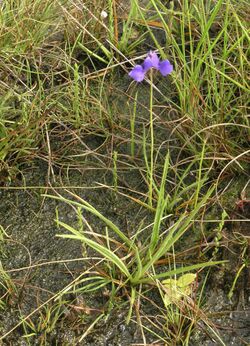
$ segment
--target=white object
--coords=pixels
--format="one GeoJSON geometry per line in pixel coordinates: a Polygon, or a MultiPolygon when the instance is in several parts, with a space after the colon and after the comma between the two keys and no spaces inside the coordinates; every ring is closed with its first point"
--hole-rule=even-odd
{"type": "Polygon", "coordinates": [[[101,15],[101,16],[102,19],[106,19],[108,17],[108,13],[104,10],[102,10],[101,15]]]}

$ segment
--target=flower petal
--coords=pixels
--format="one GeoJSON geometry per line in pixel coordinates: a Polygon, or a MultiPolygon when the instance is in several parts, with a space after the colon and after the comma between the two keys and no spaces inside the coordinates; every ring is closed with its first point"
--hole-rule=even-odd
{"type": "Polygon", "coordinates": [[[150,58],[147,57],[144,61],[142,65],[145,72],[146,72],[152,67],[152,63],[150,58]]]}
{"type": "Polygon", "coordinates": [[[150,51],[148,55],[148,56],[151,60],[152,64],[152,67],[156,68],[157,69],[158,69],[159,63],[160,61],[158,56],[157,53],[150,51]]]}
{"type": "Polygon", "coordinates": [[[159,60],[160,62],[158,55],[154,52],[150,51],[147,56],[142,65],[143,65],[144,71],[147,72],[150,68],[154,68],[158,70],[159,68],[159,60]]]}
{"type": "Polygon", "coordinates": [[[173,67],[168,60],[164,60],[159,63],[159,70],[162,75],[165,76],[169,74],[173,71],[173,67]]]}
{"type": "Polygon", "coordinates": [[[140,65],[136,65],[131,71],[129,74],[129,76],[135,80],[135,81],[140,82],[144,79],[145,75],[145,72],[142,66],[140,65]]]}

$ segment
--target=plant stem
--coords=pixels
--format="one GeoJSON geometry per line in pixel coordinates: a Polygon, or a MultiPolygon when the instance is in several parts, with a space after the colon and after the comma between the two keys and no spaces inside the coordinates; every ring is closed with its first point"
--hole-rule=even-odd
{"type": "Polygon", "coordinates": [[[149,182],[149,203],[150,207],[152,207],[153,191],[153,183],[154,163],[154,137],[153,118],[153,73],[151,68],[150,73],[150,104],[149,108],[150,114],[150,163],[149,182]]]}

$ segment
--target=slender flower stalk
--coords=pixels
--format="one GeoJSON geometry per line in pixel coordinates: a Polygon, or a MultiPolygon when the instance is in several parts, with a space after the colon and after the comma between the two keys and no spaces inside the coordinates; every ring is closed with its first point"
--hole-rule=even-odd
{"type": "MultiPolygon", "coordinates": [[[[154,162],[154,127],[153,120],[154,122],[153,115],[153,73],[152,68],[160,72],[162,76],[166,76],[173,71],[173,67],[168,60],[160,60],[156,52],[150,51],[141,65],[137,65],[133,68],[129,74],[129,76],[135,80],[135,81],[139,82],[143,81],[148,71],[149,71],[150,75],[150,103],[149,107],[150,119],[150,158],[148,166],[147,164],[148,178],[148,203],[151,208],[152,207],[153,201],[154,162]]],[[[147,163],[147,156],[144,157],[147,163]]]]}
{"type": "Polygon", "coordinates": [[[150,110],[149,108],[150,116],[150,163],[149,182],[149,193],[148,191],[149,197],[149,203],[150,207],[152,207],[153,197],[153,189],[154,169],[154,133],[153,114],[153,74],[151,69],[150,74],[150,110]]]}

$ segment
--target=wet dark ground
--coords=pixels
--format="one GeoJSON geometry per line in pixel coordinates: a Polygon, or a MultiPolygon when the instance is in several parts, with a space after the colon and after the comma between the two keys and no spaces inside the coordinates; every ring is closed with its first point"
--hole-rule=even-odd
{"type": "MultiPolygon", "coordinates": [[[[2,299],[6,302],[0,313],[0,327],[2,336],[20,322],[20,316],[25,317],[43,303],[65,287],[87,269],[92,261],[82,261],[83,250],[79,241],[54,237],[58,233],[64,233],[62,229],[58,230],[55,219],[57,213],[60,220],[71,225],[76,225],[78,221],[75,210],[68,205],[49,198],[43,198],[41,194],[52,192],[48,183],[48,168],[42,161],[38,161],[24,173],[27,189],[1,189],[1,225],[6,233],[1,249],[1,262],[5,271],[16,269],[9,273],[15,286],[8,288],[8,295],[2,299]]],[[[197,324],[188,345],[224,345],[211,332],[210,328],[216,331],[225,345],[248,345],[250,341],[249,308],[249,272],[247,268],[249,255],[249,228],[247,222],[228,222],[223,231],[223,244],[218,254],[218,259],[226,259],[230,262],[224,266],[212,268],[203,296],[202,308],[208,318],[210,327],[201,321],[197,324]],[[231,300],[227,297],[236,274],[245,260],[246,266],[239,276],[231,300]]],[[[96,293],[64,295],[62,299],[68,300],[60,307],[61,316],[58,320],[55,327],[50,330],[40,326],[36,332],[26,325],[26,329],[21,325],[3,339],[2,345],[96,345],[123,346],[143,344],[142,334],[135,314],[132,318],[132,322],[127,326],[125,322],[128,310],[127,297],[122,295],[117,297],[111,313],[105,318],[100,319],[81,341],[81,337],[103,312],[107,313],[107,307],[110,292],[102,290],[96,293]],[[34,336],[26,339],[21,336],[33,332],[34,336]]],[[[73,171],[64,176],[53,176],[64,185],[79,187],[72,190],[92,204],[128,234],[138,228],[139,220],[144,219],[145,224],[152,222],[152,214],[131,202],[125,197],[114,196],[112,191],[98,186],[97,182],[107,183],[112,181],[112,174],[103,170],[88,170],[80,172],[73,171]]],[[[104,225],[90,214],[85,215],[95,231],[104,231],[104,225]]],[[[152,304],[144,301],[141,307],[142,312],[152,316],[159,313],[152,304]]],[[[231,216],[235,218],[249,218],[248,205],[243,211],[236,206],[231,216]]],[[[146,344],[164,345],[163,341],[145,331],[146,344]]],[[[33,314],[27,321],[39,324],[39,318],[46,311],[40,308],[40,313],[33,314]]],[[[134,173],[130,181],[131,185],[142,185],[140,174],[134,173]]],[[[168,345],[179,345],[174,340],[170,341],[163,332],[158,331],[168,345]]],[[[151,292],[151,296],[160,306],[161,302],[157,293],[151,292]]],[[[50,307],[55,306],[56,300],[54,299],[45,306],[50,307]]],[[[23,184],[23,180],[15,180],[15,186],[23,184]]],[[[5,290],[1,289],[1,297],[5,290]]],[[[2,277],[2,284],[6,284],[2,277]]]]}
{"type": "MultiPolygon", "coordinates": [[[[56,237],[56,233],[64,233],[58,229],[55,222],[56,210],[58,210],[60,221],[73,225],[77,223],[76,212],[69,206],[49,198],[43,199],[41,193],[50,193],[51,189],[26,189],[1,191],[1,224],[8,235],[2,247],[2,263],[5,270],[34,266],[33,268],[10,273],[17,289],[10,293],[6,303],[7,307],[0,316],[1,335],[4,334],[20,321],[19,315],[25,316],[35,309],[36,307],[62,289],[81,273],[88,268],[89,263],[78,259],[83,257],[83,250],[80,242],[56,237]],[[45,262],[54,262],[63,261],[59,263],[53,263],[37,266],[45,262]]],[[[91,203],[110,219],[126,231],[137,217],[138,209],[134,208],[125,200],[114,199],[114,195],[105,189],[96,188],[90,189],[93,172],[86,172],[82,174],[73,174],[68,183],[78,187],[82,185],[83,189],[77,189],[77,193],[91,203]],[[87,187],[86,191],[83,186],[87,187]]],[[[85,321],[81,322],[77,312],[65,306],[62,320],[59,324],[58,330],[53,330],[48,337],[48,344],[73,345],[75,337],[84,331],[91,321],[96,318],[107,302],[107,298],[101,293],[74,297],[67,297],[70,299],[74,298],[71,305],[80,306],[85,312],[89,309],[94,312],[85,313],[85,321]],[[72,324],[76,326],[72,330],[72,324]]],[[[118,310],[113,316],[105,322],[100,322],[95,331],[80,344],[85,345],[96,345],[117,344],[119,338],[132,341],[135,328],[127,328],[124,323],[125,313],[118,310]],[[115,331],[120,329],[119,336],[115,331]],[[105,332],[102,331],[105,325],[105,332]]],[[[32,173],[26,173],[26,186],[47,186],[43,176],[48,172],[43,168],[44,164],[40,162],[36,168],[32,167],[32,173]]],[[[23,329],[19,327],[8,337],[3,342],[7,345],[27,344],[17,337],[23,333],[23,329]]],[[[90,215],[87,220],[94,224],[95,230],[104,229],[104,225],[90,215]]],[[[41,345],[43,341],[39,335],[32,339],[31,344],[41,345]]],[[[94,175],[95,182],[104,174],[97,171],[94,175]]]]}

